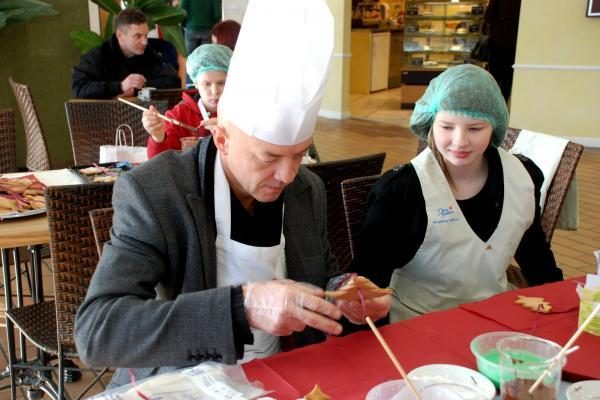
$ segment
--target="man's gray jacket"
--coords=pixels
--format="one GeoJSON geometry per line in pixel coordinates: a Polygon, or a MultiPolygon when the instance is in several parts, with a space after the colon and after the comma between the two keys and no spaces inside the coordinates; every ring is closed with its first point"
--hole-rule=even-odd
{"type": "MultiPolygon", "coordinates": [[[[75,330],[75,339],[80,357],[87,365],[134,368],[143,368],[136,371],[137,379],[176,368],[193,365],[206,359],[234,364],[240,355],[236,350],[232,317],[232,287],[216,288],[216,233],[213,202],[213,173],[216,148],[209,136],[188,152],[169,151],[160,155],[119,178],[114,187],[113,204],[115,213],[110,241],[105,246],[85,299],[77,314],[75,330]]],[[[325,192],[323,184],[317,176],[301,167],[295,180],[284,191],[284,226],[287,278],[324,287],[329,277],[336,272],[336,265],[327,241],[325,192]]],[[[312,343],[323,339],[323,334],[308,328],[294,336],[296,344],[312,343]]],[[[117,386],[128,382],[126,370],[116,371],[113,381],[117,386]]]]}

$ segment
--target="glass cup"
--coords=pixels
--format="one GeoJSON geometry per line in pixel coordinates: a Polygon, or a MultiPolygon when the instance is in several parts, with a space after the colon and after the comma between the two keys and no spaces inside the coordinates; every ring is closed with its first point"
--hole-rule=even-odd
{"type": "Polygon", "coordinates": [[[553,342],[535,337],[518,335],[499,340],[496,346],[500,354],[500,387],[502,400],[557,400],[562,372],[566,359],[563,357],[552,365],[549,372],[537,387],[531,395],[528,391],[535,382],[553,362],[556,355],[561,351],[561,346],[553,342]]]}
{"type": "Polygon", "coordinates": [[[190,136],[188,137],[184,137],[180,138],[181,148],[181,150],[185,150],[192,147],[199,141],[201,137],[197,136],[190,136]]]}

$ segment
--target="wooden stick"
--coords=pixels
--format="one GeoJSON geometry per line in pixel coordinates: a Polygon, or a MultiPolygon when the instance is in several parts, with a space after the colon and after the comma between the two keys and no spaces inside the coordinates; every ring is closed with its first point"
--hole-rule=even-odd
{"type": "Polygon", "coordinates": [[[413,384],[400,364],[387,343],[368,315],[366,321],[389,357],[396,368],[400,374],[407,384],[414,396],[417,400],[421,400],[421,398],[413,384]]]}
{"type": "MultiPolygon", "coordinates": [[[[173,124],[189,130],[195,133],[198,131],[198,128],[192,126],[171,118],[167,117],[156,111],[155,114],[160,118],[173,124]]],[[[144,107],[137,104],[124,99],[118,96],[118,100],[124,103],[143,111],[151,111],[144,107]]]]}
{"type": "Polygon", "coordinates": [[[565,354],[581,334],[594,317],[600,310],[600,303],[595,308],[577,330],[558,354],[554,357],[554,361],[550,363],[550,364],[535,382],[528,390],[529,394],[532,394],[534,390],[538,387],[541,382],[550,372],[550,371],[554,366],[565,354]]]}

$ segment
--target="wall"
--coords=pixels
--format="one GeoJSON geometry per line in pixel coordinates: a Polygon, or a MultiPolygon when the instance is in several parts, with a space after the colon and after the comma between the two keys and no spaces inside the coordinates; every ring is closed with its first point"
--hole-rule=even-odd
{"type": "Polygon", "coordinates": [[[596,51],[600,35],[600,18],[585,18],[587,0],[524,0],[521,7],[520,24],[511,105],[511,126],[549,133],[569,137],[585,145],[600,147],[600,52],[596,51]]]}
{"type": "Polygon", "coordinates": [[[319,115],[330,118],[341,119],[349,118],[350,66],[351,10],[351,0],[326,0],[333,15],[335,23],[334,32],[334,49],[331,64],[330,74],[319,115]]]}
{"type": "Polygon", "coordinates": [[[40,17],[23,24],[13,25],[0,29],[0,52],[2,61],[0,63],[0,108],[11,108],[15,109],[18,131],[18,147],[19,165],[24,166],[25,145],[20,114],[7,78],[11,76],[18,82],[27,84],[30,88],[47,141],[53,167],[62,167],[72,164],[72,153],[69,132],[64,109],[64,102],[71,97],[71,68],[79,62],[79,51],[71,41],[69,34],[71,30],[89,27],[87,2],[79,0],[52,0],[51,2],[59,12],[58,16],[40,17]]]}

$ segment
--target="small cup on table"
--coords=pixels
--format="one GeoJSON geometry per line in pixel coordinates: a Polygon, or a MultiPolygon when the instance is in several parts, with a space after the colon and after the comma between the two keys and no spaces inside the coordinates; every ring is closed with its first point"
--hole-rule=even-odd
{"type": "Polygon", "coordinates": [[[558,396],[563,367],[566,361],[564,357],[554,363],[550,371],[533,393],[529,395],[529,389],[551,364],[562,349],[558,344],[544,339],[530,336],[514,336],[501,339],[497,344],[497,348],[500,354],[500,387],[502,400],[529,400],[533,399],[556,400],[558,396]]]}

